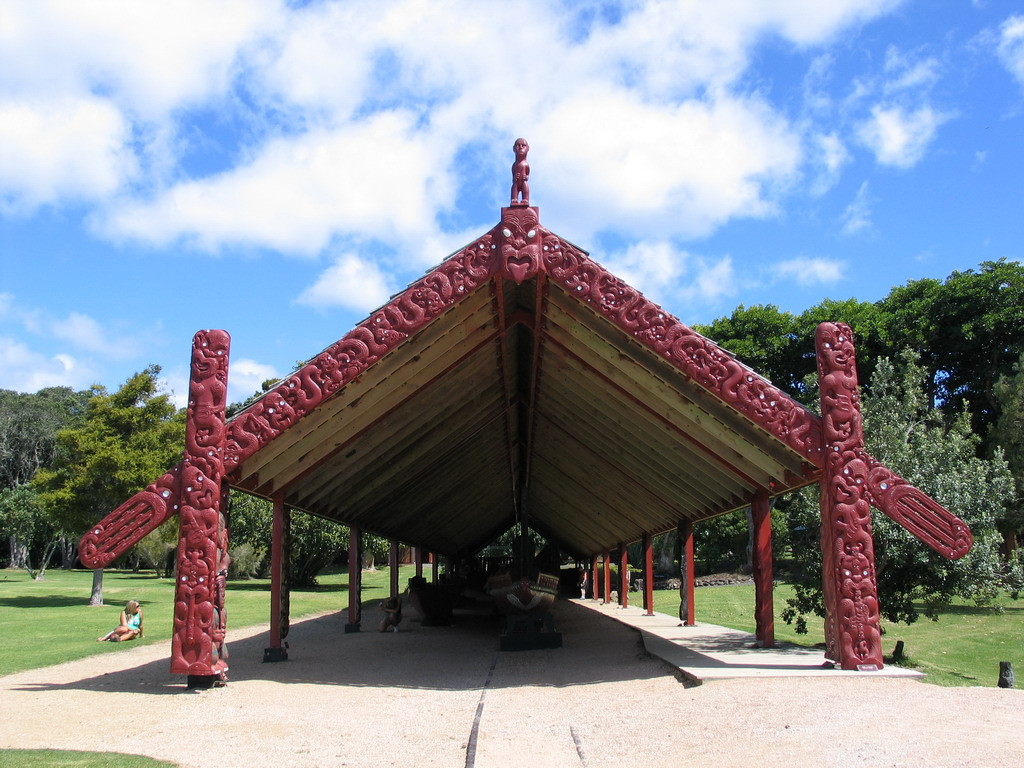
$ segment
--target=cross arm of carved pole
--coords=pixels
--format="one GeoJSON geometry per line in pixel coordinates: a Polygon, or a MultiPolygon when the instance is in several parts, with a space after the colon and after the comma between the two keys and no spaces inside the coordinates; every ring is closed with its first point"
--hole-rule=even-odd
{"type": "Polygon", "coordinates": [[[180,463],[145,489],[130,498],[96,524],[81,538],[79,546],[79,557],[84,566],[91,568],[104,568],[177,512],[181,467],[180,463]]]}
{"type": "Polygon", "coordinates": [[[945,558],[955,560],[966,554],[972,546],[973,538],[968,525],[925,493],[897,475],[865,451],[861,450],[858,455],[866,470],[865,482],[871,503],[877,508],[945,558]]]}

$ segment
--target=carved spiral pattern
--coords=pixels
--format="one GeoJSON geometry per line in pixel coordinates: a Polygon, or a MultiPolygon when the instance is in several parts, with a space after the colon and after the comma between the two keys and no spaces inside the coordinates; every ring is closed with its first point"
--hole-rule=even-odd
{"type": "Polygon", "coordinates": [[[177,500],[179,495],[180,466],[172,469],[146,488],[119,506],[90,529],[81,539],[79,545],[79,558],[87,568],[103,568],[164,522],[178,510],[177,500]]]}
{"type": "Polygon", "coordinates": [[[224,473],[223,453],[226,414],[229,337],[225,331],[212,330],[198,332],[194,338],[187,414],[185,455],[182,463],[179,511],[180,518],[176,592],[174,604],[171,673],[198,675],[215,675],[227,669],[223,646],[226,627],[223,598],[228,559],[228,534],[221,508],[224,473]]]}
{"type": "Polygon", "coordinates": [[[822,440],[825,450],[821,503],[822,517],[823,579],[833,582],[826,589],[826,611],[835,618],[828,622],[828,649],[845,670],[865,665],[882,666],[881,639],[869,496],[867,490],[867,467],[862,458],[863,434],[853,340],[849,326],[837,323],[823,323],[817,328],[816,343],[820,387],[822,440]]]}
{"type": "Polygon", "coordinates": [[[937,502],[886,467],[876,459],[864,452],[858,452],[859,457],[866,469],[866,484],[869,497],[875,506],[941,555],[949,559],[958,559],[967,553],[973,545],[973,537],[967,525],[937,502]]]}
{"type": "Polygon", "coordinates": [[[543,266],[550,278],[675,366],[695,382],[720,397],[752,421],[789,446],[814,465],[820,466],[822,452],[817,417],[708,339],[698,334],[599,265],[573,246],[543,229],[543,266]]]}
{"type": "Polygon", "coordinates": [[[470,294],[493,276],[497,262],[498,241],[503,239],[499,226],[445,261],[436,269],[414,284],[247,409],[233,419],[227,426],[224,461],[225,470],[229,472],[367,369],[424,325],[470,294]]]}

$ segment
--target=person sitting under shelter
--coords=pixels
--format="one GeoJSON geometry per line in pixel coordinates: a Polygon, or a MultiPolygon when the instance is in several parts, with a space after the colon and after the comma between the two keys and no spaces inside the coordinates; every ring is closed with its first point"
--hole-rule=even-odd
{"type": "Polygon", "coordinates": [[[143,636],[143,614],[140,604],[134,600],[129,600],[120,614],[120,625],[104,636],[97,638],[98,642],[108,641],[117,642],[130,640],[143,636]]]}
{"type": "Polygon", "coordinates": [[[398,624],[402,621],[401,603],[401,599],[397,597],[390,597],[381,603],[383,614],[377,629],[381,632],[391,631],[398,632],[398,624]]]}

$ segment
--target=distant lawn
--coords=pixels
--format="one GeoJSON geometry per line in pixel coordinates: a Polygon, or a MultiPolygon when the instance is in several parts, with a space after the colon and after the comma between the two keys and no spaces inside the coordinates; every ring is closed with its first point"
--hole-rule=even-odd
{"type": "MultiPolygon", "coordinates": [[[[883,652],[888,660],[897,641],[903,639],[910,666],[927,673],[926,682],[947,686],[996,686],[1000,661],[1011,661],[1019,679],[1024,668],[1024,599],[1013,600],[1005,595],[999,602],[1001,613],[990,608],[980,608],[964,601],[957,601],[934,622],[924,617],[912,625],[883,623],[883,652]]],[[[695,592],[695,615],[697,621],[752,632],[756,629],[753,616],[754,590],[752,585],[697,588],[695,592]]],[[[774,591],[776,640],[811,646],[824,641],[822,620],[811,616],[808,621],[808,634],[799,635],[779,618],[794,590],[789,584],[779,584],[774,591]]],[[[654,591],[656,611],[677,616],[679,604],[678,591],[654,591]]],[[[642,605],[641,593],[630,592],[630,605],[642,605]]]]}
{"type": "MultiPolygon", "coordinates": [[[[69,661],[101,653],[117,653],[122,647],[116,643],[97,643],[95,639],[116,626],[125,601],[138,599],[144,612],[145,637],[128,643],[128,647],[167,640],[171,637],[174,584],[171,578],[159,578],[152,572],[106,571],[104,578],[104,607],[88,607],[92,571],[47,570],[44,582],[33,581],[24,570],[0,569],[0,619],[5,635],[4,651],[0,656],[0,675],[69,661]]],[[[270,580],[229,581],[226,604],[229,631],[256,624],[268,622],[270,614],[270,580]]],[[[311,589],[294,589],[291,593],[290,612],[293,620],[316,613],[347,609],[347,573],[332,572],[321,575],[318,586],[311,589]]],[[[362,601],[377,601],[386,596],[389,586],[388,568],[363,574],[362,601]]],[[[413,565],[400,567],[400,584],[403,589],[415,570],[413,565]]]]}
{"type": "Polygon", "coordinates": [[[30,750],[12,749],[0,751],[0,766],[10,766],[20,768],[108,768],[114,764],[119,768],[174,768],[176,764],[141,756],[119,754],[58,750],[30,750]]]}

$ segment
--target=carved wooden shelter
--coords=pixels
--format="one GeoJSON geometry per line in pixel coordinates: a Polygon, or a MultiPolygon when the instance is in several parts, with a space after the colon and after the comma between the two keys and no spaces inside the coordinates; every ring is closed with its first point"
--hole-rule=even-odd
{"type": "MultiPolygon", "coordinates": [[[[575,557],[599,567],[630,542],[643,541],[649,564],[651,536],[679,528],[691,570],[693,525],[742,507],[754,506],[757,637],[772,645],[770,498],[813,482],[821,485],[827,656],[846,668],[879,668],[882,662],[869,505],[877,507],[946,557],[961,557],[972,545],[964,523],[864,452],[852,335],[844,325],[824,323],[817,332],[821,418],[599,265],[585,251],[540,225],[539,209],[529,204],[527,152],[517,142],[511,205],[502,209],[499,223],[452,255],[231,420],[225,418],[230,337],[222,330],[200,331],[194,338],[185,453],[182,462],[94,526],[81,540],[81,561],[102,568],[169,517],[179,515],[180,531],[171,671],[192,676],[214,676],[224,669],[224,560],[228,542],[222,506],[229,486],[275,501],[274,584],[271,647],[279,647],[287,621],[281,622],[281,554],[291,510],[307,512],[363,530],[451,557],[470,556],[521,519],[575,557]]],[[[683,618],[693,623],[693,596],[684,594],[683,618]]]]}

